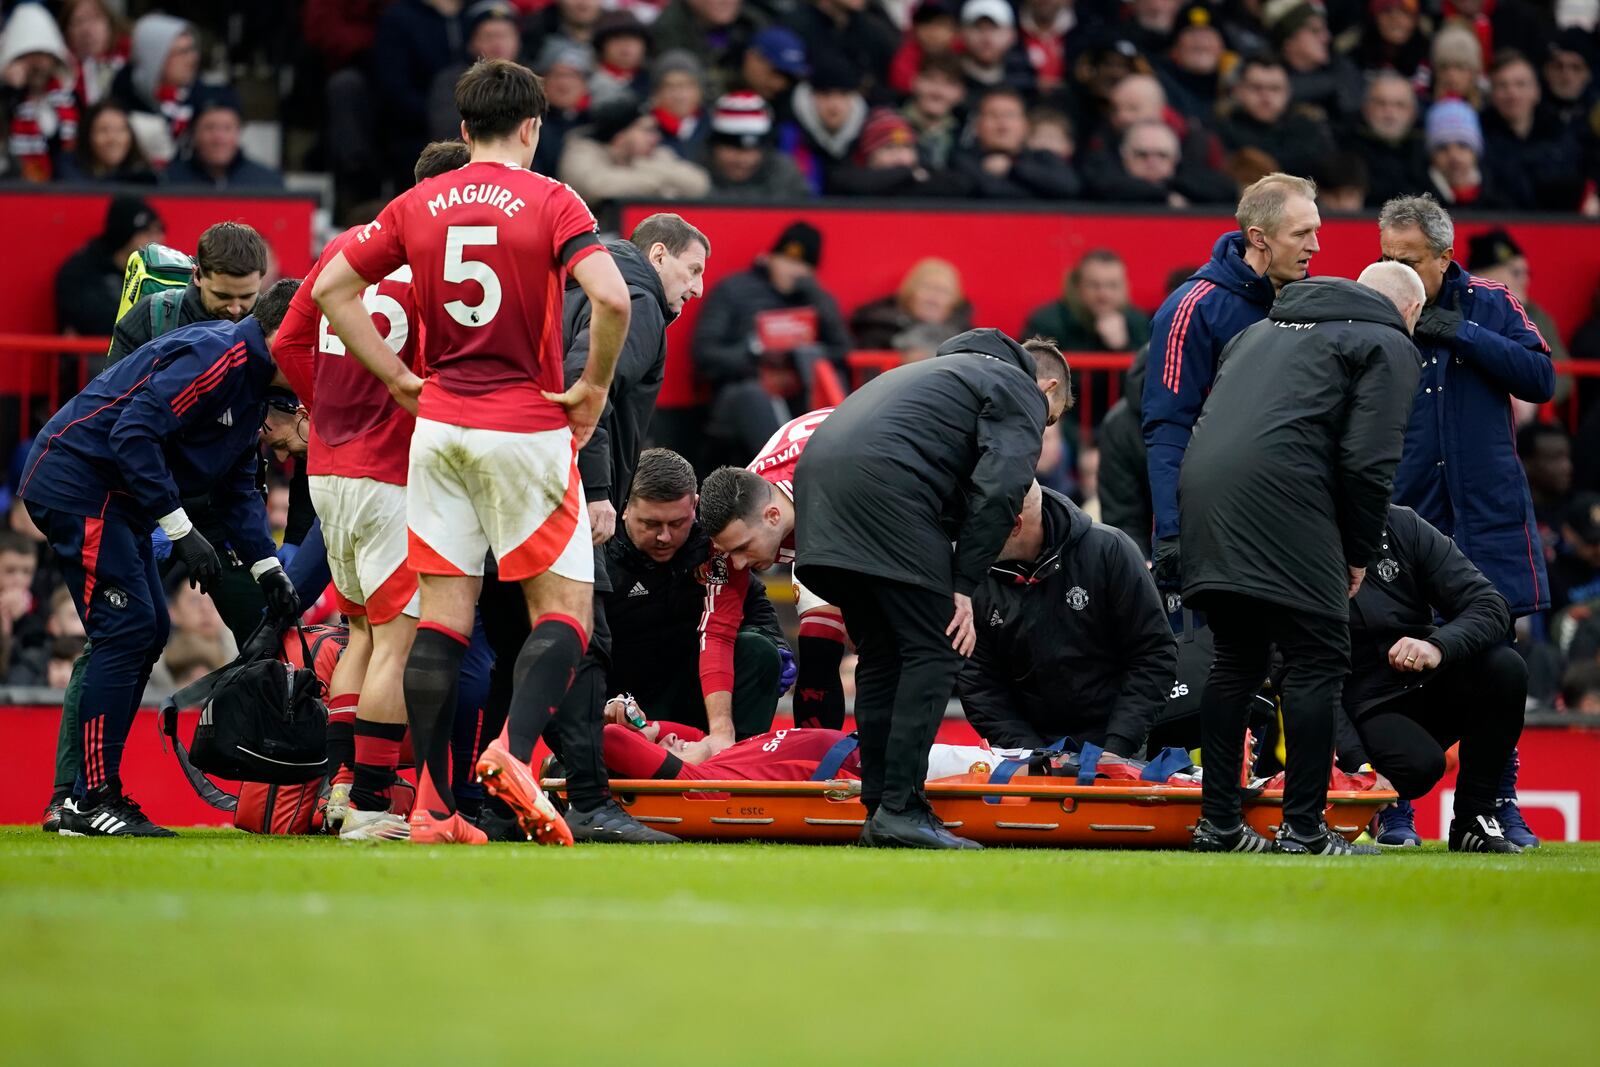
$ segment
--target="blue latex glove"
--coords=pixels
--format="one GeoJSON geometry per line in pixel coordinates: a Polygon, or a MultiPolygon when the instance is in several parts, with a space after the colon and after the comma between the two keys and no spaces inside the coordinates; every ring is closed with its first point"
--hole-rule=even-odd
{"type": "Polygon", "coordinates": [[[781,664],[779,681],[780,687],[780,696],[788,692],[793,686],[797,677],[798,669],[794,653],[788,648],[780,645],[779,651],[781,664]]]}
{"type": "Polygon", "coordinates": [[[152,548],[154,557],[157,562],[162,562],[170,558],[172,551],[172,543],[163,530],[158,527],[152,533],[152,548]]]}

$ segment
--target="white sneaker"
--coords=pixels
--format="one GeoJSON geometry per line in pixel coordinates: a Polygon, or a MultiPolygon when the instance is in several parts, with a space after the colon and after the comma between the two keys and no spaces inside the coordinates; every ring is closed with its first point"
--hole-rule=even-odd
{"type": "Polygon", "coordinates": [[[339,834],[341,841],[370,841],[405,840],[410,838],[410,825],[404,817],[390,812],[370,812],[351,808],[344,819],[339,834]]]}
{"type": "Polygon", "coordinates": [[[352,783],[332,784],[324,809],[323,824],[325,833],[332,834],[340,833],[343,824],[350,812],[350,798],[352,783]]]}

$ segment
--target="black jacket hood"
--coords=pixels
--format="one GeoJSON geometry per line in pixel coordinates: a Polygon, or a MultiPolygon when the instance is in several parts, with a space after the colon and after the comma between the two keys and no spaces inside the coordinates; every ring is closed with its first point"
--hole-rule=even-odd
{"type": "MultiPolygon", "coordinates": [[[[638,290],[652,296],[660,305],[668,324],[675,320],[676,314],[669,308],[660,276],[641,251],[628,240],[613,240],[603,245],[612,256],[625,282],[631,290],[638,290]]],[[[579,287],[576,278],[569,274],[566,287],[570,291],[579,287]]]]}
{"type": "Polygon", "coordinates": [[[1368,287],[1346,279],[1334,278],[1309,278],[1285,286],[1268,315],[1274,322],[1309,323],[1344,320],[1365,321],[1389,326],[1409,335],[1399,311],[1388,298],[1368,287]]]}
{"type": "Polygon", "coordinates": [[[967,353],[981,354],[1008,362],[1036,378],[1037,371],[1035,362],[1019,343],[998,329],[990,328],[980,328],[967,331],[949,339],[938,348],[935,355],[940,356],[967,353]]]}
{"type": "Polygon", "coordinates": [[[1062,556],[1084,537],[1094,523],[1091,517],[1067,497],[1051,489],[1042,487],[1041,516],[1044,530],[1040,556],[1033,560],[1000,560],[991,566],[990,572],[1024,584],[1041,581],[1060,569],[1062,556]]]}

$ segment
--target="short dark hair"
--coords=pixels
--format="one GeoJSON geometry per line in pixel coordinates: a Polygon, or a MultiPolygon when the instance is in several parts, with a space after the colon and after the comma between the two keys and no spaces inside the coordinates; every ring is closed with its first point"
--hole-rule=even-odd
{"type": "Polygon", "coordinates": [[[1526,458],[1531,456],[1537,448],[1540,440],[1545,437],[1555,437],[1565,441],[1571,441],[1565,428],[1555,423],[1531,422],[1519,428],[1516,438],[1516,452],[1519,457],[1526,458]]]}
{"type": "Polygon", "coordinates": [[[1269,51],[1257,51],[1243,57],[1237,66],[1236,75],[1236,81],[1241,81],[1251,67],[1272,70],[1286,70],[1285,64],[1278,56],[1269,51]]]}
{"type": "Polygon", "coordinates": [[[687,249],[691,242],[698,242],[710,255],[710,243],[704,233],[677,214],[664,212],[651,215],[640,222],[629,239],[640,251],[647,252],[656,243],[663,244],[670,255],[679,256],[687,249]]]}
{"type": "Polygon", "coordinates": [[[454,102],[466,126],[468,136],[474,140],[491,140],[509,136],[527,119],[542,119],[546,111],[547,102],[541,79],[528,68],[509,60],[485,59],[477,62],[461,75],[455,86],[454,102]]]}
{"type": "Polygon", "coordinates": [[[1600,691],[1600,661],[1582,661],[1571,665],[1562,677],[1561,690],[1563,704],[1567,711],[1575,711],[1588,694],[1600,691]]]}
{"type": "Polygon", "coordinates": [[[1497,50],[1492,57],[1492,61],[1487,73],[1491,76],[1506,68],[1520,64],[1525,65],[1538,77],[1537,67],[1527,55],[1518,49],[1508,47],[1497,50]]]}
{"type": "Polygon", "coordinates": [[[711,473],[700,486],[699,518],[702,529],[709,536],[714,537],[720,534],[735,520],[753,522],[770,499],[771,487],[766,480],[745,468],[724,465],[711,473]]]}
{"type": "Polygon", "coordinates": [[[1009,86],[997,86],[983,91],[979,97],[974,112],[980,112],[985,105],[992,100],[999,99],[1009,99],[1015,101],[1019,107],[1026,112],[1027,102],[1023,94],[1018,90],[1009,86]]]}
{"type": "Polygon", "coordinates": [[[24,533],[11,529],[5,528],[0,530],[0,553],[10,553],[37,558],[37,550],[34,543],[24,533]]]}
{"type": "Polygon", "coordinates": [[[627,498],[657,502],[677,501],[696,492],[696,480],[693,468],[687,459],[670,449],[657,447],[641,452],[627,498]]]}
{"type": "Polygon", "coordinates": [[[431,142],[423,148],[414,167],[414,183],[419,184],[428,179],[460,168],[470,162],[470,150],[464,142],[458,139],[431,142]]]}
{"type": "Polygon", "coordinates": [[[197,245],[196,260],[199,272],[203,275],[221,274],[240,277],[255,273],[265,273],[268,265],[268,255],[266,243],[259,233],[249,225],[230,221],[215,223],[203,232],[197,245]]]}
{"type": "Polygon", "coordinates": [[[297,278],[284,278],[276,282],[258,299],[252,312],[264,334],[270,335],[279,328],[294,295],[301,285],[302,280],[297,278]]]}
{"type": "Polygon", "coordinates": [[[1027,118],[1030,128],[1040,126],[1056,125],[1063,129],[1069,138],[1076,138],[1075,126],[1070,116],[1064,111],[1048,105],[1040,105],[1034,107],[1028,114],[1027,118]]]}
{"type": "Polygon", "coordinates": [[[1037,376],[1041,378],[1054,377],[1061,381],[1066,391],[1066,404],[1064,410],[1070,410],[1074,405],[1075,399],[1073,393],[1069,367],[1057,343],[1052,339],[1040,336],[1034,336],[1023,342],[1022,348],[1031,355],[1035,361],[1037,376]]]}
{"type": "Polygon", "coordinates": [[[965,71],[960,59],[952,53],[933,53],[924,57],[917,71],[917,75],[940,74],[965,87],[965,71]]]}

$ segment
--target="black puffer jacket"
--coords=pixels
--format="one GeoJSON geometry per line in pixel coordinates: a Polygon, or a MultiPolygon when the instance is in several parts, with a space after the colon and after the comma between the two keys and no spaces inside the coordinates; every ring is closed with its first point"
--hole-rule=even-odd
{"type": "Polygon", "coordinates": [[[983,738],[999,747],[1036,747],[1064,736],[1100,744],[1117,755],[1139,755],[1150,729],[1173,687],[1178,650],[1163,605],[1139,550],[1124,533],[1093,521],[1067,498],[1046,488],[1043,492],[1044,549],[1038,560],[996,562],[973,598],[977,643],[960,676],[957,688],[969,721],[983,738]]]}
{"type": "Polygon", "coordinates": [[[1240,332],[1221,353],[1218,374],[1185,456],[1180,475],[1180,527],[1184,601],[1203,611],[1206,593],[1231,592],[1344,621],[1348,618],[1347,567],[1366,565],[1379,543],[1412,398],[1420,376],[1420,357],[1393,302],[1375,291],[1345,279],[1313,278],[1286,286],[1265,320],[1240,332]]]}
{"type": "MultiPolygon", "coordinates": [[[[633,545],[621,521],[616,534],[602,549],[611,590],[603,594],[605,614],[611,632],[612,650],[607,692],[653,692],[660,688],[664,677],[684,672],[698,673],[700,652],[699,622],[705,606],[711,551],[709,539],[696,523],[685,543],[669,563],[657,563],[633,545]]],[[[780,645],[787,646],[762,582],[752,577],[744,602],[742,628],[760,630],[780,645]]]]}
{"type": "Polygon", "coordinates": [[[843,401],[813,434],[796,468],[797,555],[801,580],[819,566],[900,581],[936,592],[971,594],[982,581],[1010,532],[1039,460],[1048,406],[1036,383],[1034,359],[1016,342],[996,329],[979,329],[956,336],[939,348],[937,358],[901,366],[876,377],[843,401]]]}
{"type": "Polygon", "coordinates": [[[1350,605],[1351,669],[1343,693],[1345,710],[1355,717],[1430,681],[1438,672],[1402,673],[1391,668],[1387,651],[1402,637],[1422,638],[1441,649],[1443,666],[1449,666],[1504,643],[1512,622],[1508,605],[1485,576],[1461,552],[1453,542],[1409,508],[1390,505],[1378,550],[1372,554],[1362,587],[1350,605]]]}
{"type": "MultiPolygon", "coordinates": [[[[678,316],[669,309],[660,277],[641,251],[628,241],[619,240],[605,244],[628,286],[632,307],[628,330],[616,365],[604,413],[591,438],[579,454],[579,467],[588,501],[610,499],[620,514],[661,386],[666,353],[665,330],[678,316]]],[[[568,278],[562,327],[565,341],[565,382],[569,387],[581,376],[588,360],[592,306],[587,295],[574,278],[568,278]]]]}
{"type": "MultiPolygon", "coordinates": [[[[629,326],[615,368],[604,412],[592,436],[579,455],[580,471],[587,501],[610,500],[620,518],[661,384],[666,353],[665,330],[677,316],[669,310],[660,277],[646,258],[631,242],[620,240],[606,244],[628,287],[632,305],[629,326]]],[[[564,379],[568,388],[581,376],[588,361],[592,304],[575,278],[568,277],[562,326],[565,344],[564,379]]],[[[596,549],[596,592],[609,591],[601,553],[596,549]]]]}

